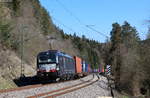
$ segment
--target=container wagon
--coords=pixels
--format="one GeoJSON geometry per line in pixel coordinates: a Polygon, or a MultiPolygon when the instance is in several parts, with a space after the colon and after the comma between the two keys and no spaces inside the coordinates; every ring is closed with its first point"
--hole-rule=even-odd
{"type": "Polygon", "coordinates": [[[74,56],[75,64],[76,73],[76,77],[82,77],[83,76],[82,71],[82,59],[76,56],[74,56]]]}
{"type": "Polygon", "coordinates": [[[82,62],[82,70],[83,76],[86,76],[90,73],[88,69],[89,68],[89,64],[87,62],[83,61],[82,62]]]}
{"type": "Polygon", "coordinates": [[[101,63],[99,66],[99,72],[102,76],[104,73],[104,67],[101,63]]]}

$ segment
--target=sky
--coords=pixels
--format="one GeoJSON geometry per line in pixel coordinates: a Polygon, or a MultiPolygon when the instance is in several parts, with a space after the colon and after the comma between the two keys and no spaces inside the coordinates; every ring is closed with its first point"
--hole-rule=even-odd
{"type": "Polygon", "coordinates": [[[148,25],[147,20],[149,20],[150,18],[150,0],[40,0],[40,1],[42,5],[49,13],[52,18],[53,22],[60,28],[64,30],[65,33],[70,34],[74,34],[76,31],[76,35],[80,36],[85,35],[87,38],[96,40],[100,42],[104,42],[106,41],[106,37],[99,33],[86,27],[86,25],[87,25],[104,34],[110,37],[110,32],[112,29],[112,24],[116,22],[117,22],[122,25],[124,21],[128,21],[131,25],[132,26],[136,27],[136,28],[139,33],[139,35],[142,40],[145,39],[148,31],[148,25]]]}

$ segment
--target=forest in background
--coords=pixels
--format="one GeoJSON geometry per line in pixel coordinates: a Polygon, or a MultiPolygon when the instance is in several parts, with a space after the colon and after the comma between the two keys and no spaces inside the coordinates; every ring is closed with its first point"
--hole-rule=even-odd
{"type": "Polygon", "coordinates": [[[150,32],[147,35],[147,36],[146,40],[141,40],[139,37],[138,32],[135,27],[131,26],[126,20],[123,25],[121,25],[117,23],[113,23],[112,26],[112,30],[110,33],[111,37],[109,42],[103,43],[99,43],[93,40],[89,40],[84,37],[86,36],[82,36],[82,38],[77,37],[75,34],[73,36],[62,33],[64,38],[67,39],[72,39],[73,43],[80,51],[81,57],[88,60],[91,64],[96,66],[98,64],[110,65],[112,65],[112,73],[115,78],[115,88],[120,92],[125,92],[134,96],[138,96],[142,94],[145,95],[146,93],[148,97],[149,96],[150,84],[150,59],[150,36],[149,38],[150,32]],[[96,53],[95,49],[97,49],[100,54],[100,58],[96,53]],[[101,59],[101,61],[97,60],[101,59]]]}
{"type": "MultiPolygon", "coordinates": [[[[25,63],[29,64],[34,66],[30,60],[35,58],[37,53],[43,50],[52,49],[52,45],[50,48],[48,43],[46,47],[42,45],[47,42],[46,38],[53,35],[59,40],[55,41],[56,46],[60,40],[64,43],[70,43],[73,47],[68,51],[64,46],[64,52],[69,53],[70,50],[78,51],[71,54],[76,55],[84,59],[92,65],[92,68],[97,68],[100,64],[104,66],[108,64],[112,66],[112,73],[115,78],[115,85],[116,89],[120,92],[125,92],[134,96],[138,96],[142,94],[150,96],[150,40],[150,29],[146,40],[141,40],[135,27],[131,26],[126,20],[123,25],[116,23],[112,23],[112,31],[110,31],[111,38],[107,42],[103,43],[98,42],[94,40],[88,40],[83,34],[82,38],[78,37],[76,34],[72,35],[67,34],[53,23],[49,13],[40,4],[39,0],[29,0],[25,1],[17,0],[13,0],[12,4],[1,4],[0,9],[1,13],[9,12],[5,14],[0,14],[0,41],[1,49],[6,50],[14,51],[18,56],[20,52],[19,39],[20,35],[19,34],[17,23],[14,19],[23,24],[25,22],[20,22],[19,18],[21,17],[26,22],[25,18],[31,18],[31,20],[35,20],[35,24],[26,23],[29,27],[36,24],[39,26],[34,29],[39,29],[38,33],[31,29],[27,36],[30,36],[34,34],[37,39],[31,41],[31,43],[28,42],[26,47],[27,51],[28,49],[27,54],[31,55],[32,58],[25,58],[25,63]],[[33,16],[26,17],[23,13],[26,8],[22,3],[26,3],[32,7],[32,12],[33,16]],[[37,50],[37,42],[42,39],[42,43],[38,43],[41,49],[37,50]],[[29,45],[34,42],[34,46],[29,45]],[[35,51],[31,52],[30,48],[35,51]],[[37,37],[40,35],[45,37],[37,37]],[[43,46],[43,49],[41,47],[43,46]]],[[[58,46],[54,49],[62,48],[58,46]]],[[[0,64],[2,66],[4,64],[0,64]]],[[[36,61],[31,61],[34,62],[36,61]]],[[[8,73],[11,74],[13,73],[8,73]]]]}

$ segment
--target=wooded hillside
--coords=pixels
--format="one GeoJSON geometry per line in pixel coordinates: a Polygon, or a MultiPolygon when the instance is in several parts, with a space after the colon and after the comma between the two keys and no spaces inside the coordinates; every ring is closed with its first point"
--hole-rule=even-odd
{"type": "Polygon", "coordinates": [[[104,66],[108,64],[112,66],[112,73],[115,78],[115,82],[116,88],[119,92],[125,92],[134,96],[137,96],[143,94],[150,96],[150,37],[150,33],[146,40],[141,40],[135,27],[131,26],[126,20],[123,25],[116,23],[112,23],[112,31],[109,32],[111,36],[110,41],[103,43],[98,42],[94,40],[90,40],[83,35],[82,38],[78,37],[74,32],[74,35],[68,35],[62,30],[54,24],[50,16],[51,13],[48,13],[45,8],[41,6],[40,2],[37,0],[13,0],[13,3],[0,3],[0,56],[4,58],[0,58],[0,80],[1,78],[0,84],[1,89],[14,87],[15,85],[12,80],[15,78],[19,77],[20,73],[20,69],[21,55],[23,55],[24,66],[26,75],[34,75],[36,67],[36,55],[40,52],[45,50],[54,49],[62,51],[67,53],[73,56],[75,55],[80,57],[87,61],[91,65],[93,69],[98,68],[99,64],[104,66]],[[21,51],[22,47],[21,36],[23,36],[23,45],[24,51],[21,51]],[[8,86],[7,83],[11,85],[12,86],[8,86]],[[16,69],[16,72],[12,71],[16,69]]]}

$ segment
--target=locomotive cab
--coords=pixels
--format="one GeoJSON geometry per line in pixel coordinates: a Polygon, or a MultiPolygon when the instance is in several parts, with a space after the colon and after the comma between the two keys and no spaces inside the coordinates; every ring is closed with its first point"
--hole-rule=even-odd
{"type": "Polygon", "coordinates": [[[37,58],[37,76],[40,77],[49,77],[53,78],[57,76],[57,72],[59,69],[58,63],[57,60],[58,62],[57,58],[58,58],[55,53],[51,52],[43,52],[39,54],[37,58]]]}

